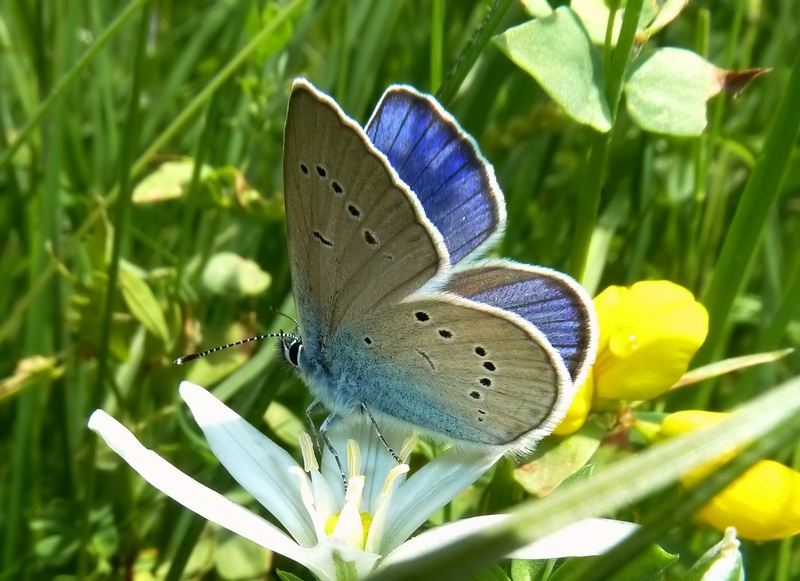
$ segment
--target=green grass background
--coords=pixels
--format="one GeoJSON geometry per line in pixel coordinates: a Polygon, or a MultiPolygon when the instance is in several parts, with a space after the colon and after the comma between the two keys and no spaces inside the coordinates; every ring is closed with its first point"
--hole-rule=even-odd
{"type": "MultiPolygon", "coordinates": [[[[302,74],[335,98],[346,112],[363,123],[386,86],[405,82],[431,94],[443,89],[443,103],[476,139],[496,170],[509,210],[508,228],[497,254],[568,271],[585,179],[587,154],[597,135],[563,115],[532,80],[482,37],[473,38],[492,5],[499,10],[495,33],[526,20],[518,3],[413,1],[145,2],[3,0],[0,4],[0,378],[0,566],[1,578],[200,576],[215,578],[270,575],[274,566],[306,576],[302,570],[224,534],[162,498],[113,457],[84,426],[93,408],[102,407],[136,430],[141,439],[189,473],[219,489],[237,492],[198,437],[175,393],[180,380],[189,377],[210,388],[274,437],[279,422],[260,420],[273,399],[298,414],[310,400],[307,391],[278,360],[271,344],[232,350],[188,368],[171,365],[184,352],[291,325],[272,310],[292,311],[281,185],[283,124],[291,78],[302,74]],[[272,277],[268,290],[256,296],[213,295],[201,277],[209,257],[223,250],[251,259],[272,277]],[[196,160],[186,187],[177,198],[147,205],[131,201],[135,186],[162,162],[181,156],[196,160]],[[200,178],[203,164],[220,171],[212,182],[200,178]],[[236,186],[233,167],[254,191],[236,186]]],[[[622,107],[613,132],[585,282],[591,291],[645,279],[668,279],[690,288],[712,312],[712,332],[698,362],[794,346],[800,342],[800,150],[791,121],[773,125],[781,101],[797,89],[800,10],[796,1],[695,1],[651,44],[695,49],[721,68],[773,67],[736,99],[719,95],[708,104],[708,132],[694,140],[644,134],[630,123],[622,107]]],[[[799,372],[800,358],[793,353],[782,361],[683,391],[655,403],[653,409],[731,409],[799,372]]],[[[749,579],[800,579],[800,554],[793,540],[743,546],[749,579]]],[[[667,575],[677,579],[718,536],[678,522],[660,544],[682,559],[667,575]]],[[[523,497],[506,478],[481,483],[482,508],[505,509],[523,497]]],[[[677,492],[675,487],[632,507],[629,516],[648,514],[677,492]]],[[[797,446],[782,449],[775,458],[797,467],[797,446]]]]}

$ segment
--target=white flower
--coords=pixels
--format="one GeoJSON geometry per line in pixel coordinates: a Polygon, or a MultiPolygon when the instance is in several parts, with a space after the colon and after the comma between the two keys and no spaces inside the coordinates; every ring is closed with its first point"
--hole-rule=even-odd
{"type": "MultiPolygon", "coordinates": [[[[143,478],[168,496],[199,515],[266,548],[304,565],[320,580],[360,579],[382,565],[410,560],[505,517],[499,514],[470,518],[431,529],[408,541],[409,537],[437,511],[463,491],[498,460],[499,456],[450,448],[408,477],[408,464],[396,464],[369,422],[350,422],[346,429],[329,433],[334,447],[341,454],[348,478],[347,493],[332,455],[325,451],[321,468],[317,464],[309,435],[300,434],[305,467],[300,467],[294,459],[206,390],[188,382],[181,383],[180,392],[210,444],[212,450],[236,481],[279,521],[286,532],[188,476],[142,445],[128,429],[101,410],[94,411],[88,425],[143,478]]],[[[561,556],[600,554],[630,533],[635,524],[589,518],[511,554],[516,558],[553,558],[561,556]]],[[[404,462],[414,445],[409,441],[399,448],[397,435],[384,434],[392,448],[399,451],[404,462]]]]}

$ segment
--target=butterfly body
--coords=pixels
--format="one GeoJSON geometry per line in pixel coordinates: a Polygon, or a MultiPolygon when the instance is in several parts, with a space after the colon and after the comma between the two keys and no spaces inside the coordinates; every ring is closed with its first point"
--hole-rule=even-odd
{"type": "Polygon", "coordinates": [[[594,315],[588,297],[571,279],[554,271],[500,260],[477,260],[501,233],[506,219],[503,199],[490,167],[477,151],[477,146],[433,99],[404,86],[388,89],[365,130],[344,114],[335,102],[302,79],[293,85],[286,125],[284,171],[286,214],[293,284],[302,347],[292,361],[317,399],[337,418],[365,411],[382,425],[402,426],[443,440],[469,446],[523,450],[551,431],[564,414],[574,392],[574,384],[584,376],[593,357],[595,341],[594,315]]]}

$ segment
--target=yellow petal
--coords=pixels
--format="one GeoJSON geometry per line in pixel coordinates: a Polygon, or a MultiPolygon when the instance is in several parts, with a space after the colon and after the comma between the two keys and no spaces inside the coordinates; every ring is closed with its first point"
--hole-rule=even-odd
{"type": "MultiPolygon", "coordinates": [[[[727,413],[711,412],[700,410],[683,410],[668,415],[662,422],[658,435],[662,437],[672,437],[677,436],[709,427],[729,416],[727,413]]],[[[729,452],[725,453],[686,473],[681,476],[681,481],[684,486],[693,487],[727,462],[737,453],[738,449],[734,449],[729,452]]]]}
{"type": "MultiPolygon", "coordinates": [[[[694,519],[723,532],[729,526],[735,527],[740,538],[758,541],[774,540],[800,533],[800,473],[774,461],[764,460],[758,462],[696,512],[694,519]]],[[[672,413],[663,420],[659,434],[667,437],[676,436],[708,427],[722,420],[730,414],[691,410],[672,413]]],[[[718,457],[681,477],[681,482],[688,487],[693,487],[736,454],[735,450],[718,457]]]]}
{"type": "Polygon", "coordinates": [[[552,433],[556,435],[568,435],[573,433],[579,429],[585,421],[590,410],[593,398],[594,388],[593,372],[590,371],[583,383],[578,388],[565,417],[552,433]]]}
{"type": "Polygon", "coordinates": [[[715,424],[729,416],[727,413],[711,412],[700,410],[682,410],[671,414],[663,419],[660,430],[660,435],[666,437],[672,437],[692,432],[709,427],[715,424]]]}
{"type": "Polygon", "coordinates": [[[704,307],[696,301],[688,290],[668,281],[647,281],[637,283],[630,287],[609,287],[594,299],[600,329],[599,352],[594,368],[597,397],[615,399],[642,400],[657,396],[669,389],[686,371],[691,360],[706,337],[709,318],[704,307]]]}
{"type": "Polygon", "coordinates": [[[695,514],[695,519],[723,532],[728,525],[736,527],[739,537],[756,541],[765,541],[779,539],[800,533],[800,473],[774,461],[765,460],[758,462],[740,477],[716,496],[695,514]]]}

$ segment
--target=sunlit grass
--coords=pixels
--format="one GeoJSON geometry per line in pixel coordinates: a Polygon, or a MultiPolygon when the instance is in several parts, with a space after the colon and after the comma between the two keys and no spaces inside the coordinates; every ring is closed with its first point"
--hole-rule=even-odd
{"type": "MultiPolygon", "coordinates": [[[[509,225],[497,254],[580,274],[590,292],[647,279],[669,279],[693,291],[710,311],[712,335],[694,364],[797,345],[800,340],[800,150],[796,141],[800,78],[797,51],[800,17],[796,3],[720,2],[690,7],[652,43],[695,49],[722,68],[773,67],[735,99],[720,95],[709,103],[709,128],[700,139],[678,139],[643,133],[620,111],[603,161],[603,183],[586,182],[599,136],[567,118],[531,79],[488,41],[490,36],[526,19],[517,2],[292,2],[114,3],[89,0],[82,2],[0,4],[0,290],[3,387],[0,397],[0,576],[7,578],[73,576],[121,577],[133,571],[180,577],[215,570],[220,577],[234,576],[229,562],[241,543],[160,497],[107,452],[85,426],[90,412],[101,406],[136,430],[140,438],[183,469],[220,490],[237,491],[200,442],[175,393],[179,382],[190,375],[276,439],[283,421],[294,421],[311,401],[307,390],[284,367],[270,343],[221,354],[191,368],[172,366],[175,356],[257,333],[287,329],[292,323],[274,311],[292,314],[281,179],[283,124],[291,78],[302,75],[333,96],[349,114],[363,123],[386,85],[403,82],[437,94],[492,161],[508,203],[509,225]],[[210,256],[227,251],[255,261],[272,279],[266,291],[249,297],[212,293],[202,276],[210,256]],[[137,184],[166,160],[189,159],[183,186],[172,199],[142,204],[135,197],[137,184]],[[581,193],[594,188],[599,197],[597,212],[579,210],[581,193]],[[18,366],[44,356],[32,369],[18,366]],[[485,19],[491,3],[497,19],[485,19]]],[[[649,404],[656,411],[696,408],[727,411],[799,374],[800,360],[796,352],[777,362],[681,390],[649,404]]],[[[745,564],[751,579],[790,579],[800,574],[800,557],[792,539],[764,544],[744,543],[745,564]]],[[[500,468],[448,511],[465,513],[510,508],[528,497],[500,468]]],[[[673,526],[656,541],[681,559],[666,575],[677,580],[720,535],[686,523],[673,526]]],[[[620,518],[654,515],[677,494],[677,485],[631,506],[620,518]]],[[[254,556],[250,545],[247,575],[256,576],[274,567],[308,576],[293,564],[254,556]]],[[[636,449],[615,443],[598,452],[597,465],[608,464],[636,449]]],[[[773,457],[797,468],[798,449],[784,448],[773,457]]]]}

